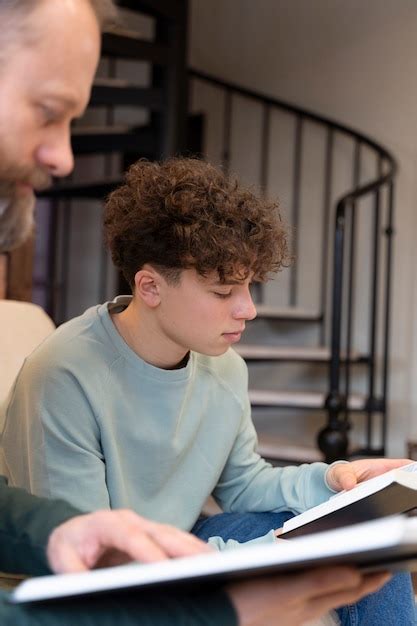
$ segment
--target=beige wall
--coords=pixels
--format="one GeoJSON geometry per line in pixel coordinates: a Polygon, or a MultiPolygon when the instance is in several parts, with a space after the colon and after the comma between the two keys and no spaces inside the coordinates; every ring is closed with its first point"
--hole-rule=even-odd
{"type": "Polygon", "coordinates": [[[417,225],[417,3],[413,0],[259,0],[192,0],[190,62],[192,66],[326,115],[361,130],[387,146],[398,158],[400,166],[397,191],[392,340],[391,412],[389,454],[401,456],[404,452],[404,442],[410,436],[417,438],[417,340],[417,249],[414,241],[417,225]]]}

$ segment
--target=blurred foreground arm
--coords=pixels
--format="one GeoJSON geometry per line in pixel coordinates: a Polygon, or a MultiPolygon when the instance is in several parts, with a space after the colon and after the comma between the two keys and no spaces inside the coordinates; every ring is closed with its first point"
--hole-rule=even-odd
{"type": "Polygon", "coordinates": [[[36,497],[21,489],[8,487],[5,479],[0,476],[0,570],[12,573],[40,575],[56,572],[80,571],[99,566],[119,564],[134,560],[146,562],[210,551],[209,546],[193,536],[174,528],[147,520],[128,510],[102,511],[84,514],[65,502],[36,497]]]}

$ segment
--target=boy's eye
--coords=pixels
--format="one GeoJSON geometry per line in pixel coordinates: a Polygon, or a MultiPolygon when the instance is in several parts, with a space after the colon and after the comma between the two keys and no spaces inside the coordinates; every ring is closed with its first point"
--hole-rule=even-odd
{"type": "Polygon", "coordinates": [[[214,293],[217,297],[225,299],[226,298],[230,297],[232,292],[231,291],[226,293],[218,292],[214,292],[214,293]]]}

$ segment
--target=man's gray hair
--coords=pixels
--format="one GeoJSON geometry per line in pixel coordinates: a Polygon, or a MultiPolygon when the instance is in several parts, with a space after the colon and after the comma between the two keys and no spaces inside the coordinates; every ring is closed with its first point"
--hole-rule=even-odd
{"type": "MultiPolygon", "coordinates": [[[[46,0],[0,0],[0,16],[5,15],[11,17],[11,18],[16,17],[21,19],[27,16],[32,11],[38,7],[40,3],[46,0]]],[[[97,17],[101,30],[109,29],[116,22],[117,10],[114,0],[86,0],[90,5],[97,17]]],[[[2,25],[5,23],[0,18],[2,25]]]]}

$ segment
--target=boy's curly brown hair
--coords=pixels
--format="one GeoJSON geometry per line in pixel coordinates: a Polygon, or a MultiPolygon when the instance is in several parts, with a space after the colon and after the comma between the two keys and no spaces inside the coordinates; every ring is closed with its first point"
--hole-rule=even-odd
{"type": "Polygon", "coordinates": [[[252,191],[207,162],[190,158],[172,158],[160,163],[141,160],[131,166],[125,177],[125,182],[108,197],[105,207],[104,225],[106,238],[114,263],[133,289],[135,273],[147,263],[154,266],[172,282],[178,281],[182,269],[195,269],[202,277],[217,271],[221,283],[231,278],[245,278],[252,271],[254,281],[265,281],[269,273],[277,271],[289,263],[287,233],[278,211],[278,205],[255,195],[252,191]]]}

